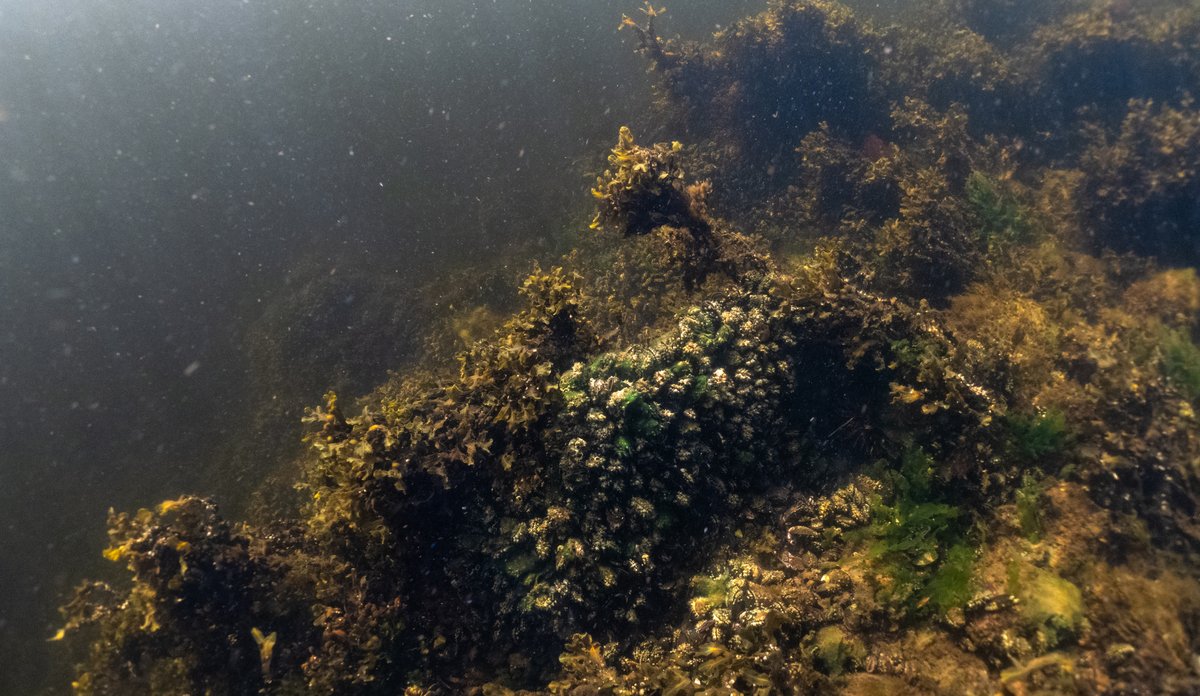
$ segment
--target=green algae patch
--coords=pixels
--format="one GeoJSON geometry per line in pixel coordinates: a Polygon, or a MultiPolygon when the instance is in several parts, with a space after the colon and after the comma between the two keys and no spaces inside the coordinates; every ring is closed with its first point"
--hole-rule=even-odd
{"type": "Polygon", "coordinates": [[[1035,239],[1035,227],[1028,211],[1001,183],[981,172],[976,171],[971,173],[966,182],[966,195],[971,211],[975,217],[985,244],[989,246],[1006,246],[1029,243],[1035,239]]]}
{"type": "Polygon", "coordinates": [[[722,607],[727,605],[729,597],[732,591],[732,579],[727,573],[716,576],[699,576],[693,579],[692,583],[695,594],[691,601],[692,613],[699,614],[706,613],[709,609],[722,607]]]}
{"type": "Polygon", "coordinates": [[[866,655],[866,650],[860,641],[849,635],[839,626],[825,626],[817,632],[812,650],[815,663],[824,672],[831,675],[839,675],[861,664],[866,655]]]}
{"type": "Polygon", "coordinates": [[[1085,623],[1085,611],[1082,593],[1075,584],[1049,571],[1033,568],[1021,574],[1015,594],[1020,601],[1019,610],[1022,621],[1027,628],[1035,632],[1047,647],[1056,647],[1079,635],[1085,623]]]}
{"type": "Polygon", "coordinates": [[[958,543],[946,550],[943,560],[926,585],[925,591],[931,605],[943,615],[952,609],[964,606],[971,598],[973,594],[974,569],[976,558],[974,549],[965,543],[958,543]]]}
{"type": "Polygon", "coordinates": [[[1040,413],[1011,415],[1007,420],[1011,452],[1025,462],[1035,464],[1064,453],[1071,445],[1071,435],[1065,415],[1061,410],[1048,410],[1040,413]]]}

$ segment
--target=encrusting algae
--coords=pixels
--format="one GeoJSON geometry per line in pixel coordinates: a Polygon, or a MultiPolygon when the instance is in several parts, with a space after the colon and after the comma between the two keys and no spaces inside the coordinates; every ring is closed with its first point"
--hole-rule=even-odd
{"type": "Polygon", "coordinates": [[[1192,94],[1200,92],[1194,33],[1200,10],[1185,3],[940,1],[942,32],[875,26],[830,0],[785,0],[698,45],[660,38],[653,24],[663,11],[647,4],[642,21],[626,18],[660,81],[659,120],[686,141],[643,145],[624,127],[594,188],[594,238],[547,270],[536,265],[520,287],[523,306],[462,350],[456,362],[398,373],[354,405],[332,393],[312,412],[301,512],[257,524],[226,521],[209,499],[187,496],[132,514],[111,514],[107,558],[128,570],[125,584],[84,583],[65,607],[60,640],[81,649],[74,690],[82,694],[990,694],[1197,693],[1200,614],[1198,495],[1200,491],[1200,280],[1195,272],[1200,154],[1192,94]],[[1081,89],[1079,70],[1099,56],[1132,56],[1152,80],[1081,89]]]}

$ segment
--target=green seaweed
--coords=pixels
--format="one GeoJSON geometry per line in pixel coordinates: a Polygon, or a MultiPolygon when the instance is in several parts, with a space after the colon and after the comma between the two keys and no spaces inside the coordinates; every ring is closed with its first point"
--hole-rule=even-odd
{"type": "Polygon", "coordinates": [[[918,369],[924,361],[933,355],[935,347],[928,342],[917,339],[904,338],[894,340],[889,344],[897,366],[903,369],[912,370],[918,369]]]}
{"type": "Polygon", "coordinates": [[[657,408],[641,394],[633,390],[629,390],[620,403],[625,417],[624,424],[624,431],[631,438],[647,439],[655,437],[661,433],[662,425],[657,408]]]}
{"type": "Polygon", "coordinates": [[[1009,438],[1009,450],[1024,463],[1038,463],[1055,457],[1067,451],[1073,440],[1064,412],[1056,409],[1052,409],[1033,414],[1014,414],[1009,416],[1006,421],[1009,438]]]}
{"type": "Polygon", "coordinates": [[[972,547],[965,543],[957,543],[945,551],[944,558],[926,585],[925,592],[931,604],[939,613],[944,614],[955,608],[964,606],[972,598],[974,591],[974,576],[976,553],[972,547]]]}
{"type": "Polygon", "coordinates": [[[1200,348],[1182,331],[1167,331],[1162,342],[1162,369],[1168,380],[1188,399],[1194,401],[1200,400],[1200,348]]]}
{"type": "Polygon", "coordinates": [[[873,522],[865,529],[869,554],[876,564],[883,581],[882,598],[906,613],[920,614],[929,607],[941,614],[964,604],[970,597],[973,579],[974,551],[967,545],[965,515],[957,506],[946,502],[945,494],[933,479],[934,460],[918,447],[909,447],[903,455],[900,467],[892,476],[893,500],[887,504],[878,496],[872,507],[873,522]]]}
{"type": "Polygon", "coordinates": [[[966,181],[966,198],[977,223],[984,243],[990,248],[1028,243],[1035,238],[1035,228],[1026,209],[1000,182],[978,171],[973,171],[966,181]]]}

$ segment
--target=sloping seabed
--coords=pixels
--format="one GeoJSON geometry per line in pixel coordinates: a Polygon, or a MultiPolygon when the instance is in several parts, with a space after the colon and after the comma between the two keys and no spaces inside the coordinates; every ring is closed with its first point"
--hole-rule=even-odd
{"type": "Polygon", "coordinates": [[[534,267],[520,289],[525,305],[447,366],[406,369],[354,405],[332,394],[307,417],[312,427],[299,513],[256,525],[226,521],[207,499],[189,496],[111,518],[108,558],[129,570],[127,584],[84,583],[65,606],[62,639],[77,654],[77,693],[614,694],[1197,693],[1200,587],[1197,583],[1200,366],[1200,125],[1200,7],[1188,2],[941,0],[911,27],[877,27],[831,1],[783,1],[697,45],[661,39],[653,6],[626,22],[660,81],[657,118],[668,142],[647,145],[623,128],[595,187],[595,231],[555,267],[534,267]]]}

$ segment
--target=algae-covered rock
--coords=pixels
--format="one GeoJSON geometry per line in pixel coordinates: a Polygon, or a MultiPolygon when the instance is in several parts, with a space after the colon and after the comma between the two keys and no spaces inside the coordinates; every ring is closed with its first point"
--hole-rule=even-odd
{"type": "Polygon", "coordinates": [[[764,164],[774,161],[781,171],[788,166],[779,145],[794,143],[824,122],[838,133],[861,137],[887,122],[887,102],[873,77],[883,53],[883,43],[869,25],[857,19],[844,5],[826,0],[774,3],[769,9],[717,33],[709,45],[687,44],[658,38],[652,23],[633,27],[641,34],[643,50],[653,59],[663,97],[695,139],[714,138],[728,144],[753,161],[764,164]]]}
{"type": "Polygon", "coordinates": [[[1088,217],[1093,224],[1097,243],[1122,251],[1131,251],[1157,257],[1168,265],[1200,263],[1200,114],[1189,101],[1179,108],[1148,101],[1132,101],[1116,136],[1099,138],[1083,155],[1083,166],[1085,173],[1081,194],[1088,217]]]}
{"type": "Polygon", "coordinates": [[[1038,28],[1086,6],[1086,0],[942,0],[934,5],[936,10],[956,18],[972,30],[1000,46],[1009,46],[1026,38],[1038,28]]]}
{"type": "MultiPolygon", "coordinates": [[[[1130,100],[1153,100],[1162,104],[1179,104],[1195,93],[1200,81],[1200,31],[1200,15],[1193,3],[1151,0],[1134,5],[1118,2],[1093,2],[1079,11],[1039,28],[1018,51],[1028,77],[1033,112],[1041,123],[1074,124],[1081,118],[1096,119],[1110,126],[1119,123],[1130,100]]],[[[1068,126],[1052,137],[1064,142],[1076,134],[1068,126]]]]}

